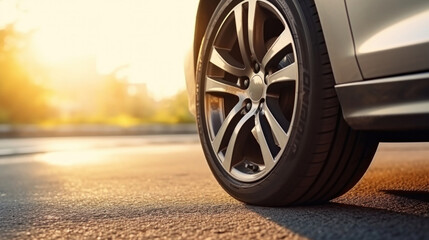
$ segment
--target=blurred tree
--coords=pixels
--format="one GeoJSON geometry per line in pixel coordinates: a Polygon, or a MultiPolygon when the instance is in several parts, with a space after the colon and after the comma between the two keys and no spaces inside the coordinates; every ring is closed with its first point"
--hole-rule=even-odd
{"type": "Polygon", "coordinates": [[[183,90],[178,93],[174,96],[170,98],[161,100],[159,104],[158,102],[158,107],[156,112],[152,119],[154,122],[167,123],[191,123],[195,121],[194,117],[192,115],[189,111],[188,106],[188,99],[187,92],[183,90]]]}
{"type": "Polygon", "coordinates": [[[150,96],[148,92],[147,88],[145,84],[129,84],[127,88],[127,112],[131,114],[133,117],[141,119],[149,119],[153,115],[155,111],[154,104],[154,100],[150,96]]]}
{"type": "Polygon", "coordinates": [[[29,33],[24,34],[15,32],[10,24],[4,29],[0,31],[0,123],[35,123],[40,121],[53,114],[53,111],[47,102],[48,91],[34,80],[37,76],[32,75],[24,65],[24,63],[28,58],[29,33]]]}
{"type": "Polygon", "coordinates": [[[129,83],[126,79],[117,77],[119,71],[123,70],[124,66],[118,68],[110,74],[104,75],[97,74],[95,59],[69,59],[66,65],[50,66],[45,66],[33,55],[30,47],[31,33],[19,33],[13,30],[13,25],[10,25],[0,31],[0,123],[14,123],[70,124],[95,123],[121,125],[126,126],[147,123],[187,123],[194,122],[194,118],[188,111],[186,91],[182,91],[173,97],[161,100],[157,102],[153,99],[144,83],[129,83]]]}
{"type": "Polygon", "coordinates": [[[184,89],[183,91],[181,91],[173,97],[170,110],[177,120],[177,122],[184,123],[190,123],[195,121],[194,117],[192,115],[189,111],[188,104],[188,97],[187,93],[184,89]]]}
{"type": "Polygon", "coordinates": [[[103,80],[98,93],[98,105],[97,107],[99,115],[107,117],[113,117],[120,114],[125,112],[125,107],[126,105],[125,100],[127,96],[127,91],[125,83],[116,78],[114,73],[106,75],[103,80]]]}
{"type": "Polygon", "coordinates": [[[153,114],[155,110],[154,107],[154,100],[149,96],[147,88],[145,84],[130,84],[124,79],[118,79],[116,76],[116,71],[103,77],[102,85],[99,91],[98,98],[98,105],[97,109],[99,109],[98,114],[109,118],[127,115],[128,117],[136,119],[142,122],[150,118],[153,114]]]}

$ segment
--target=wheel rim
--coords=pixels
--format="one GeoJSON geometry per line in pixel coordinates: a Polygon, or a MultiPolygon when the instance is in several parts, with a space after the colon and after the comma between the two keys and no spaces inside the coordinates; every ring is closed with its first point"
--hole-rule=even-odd
{"type": "Polygon", "coordinates": [[[211,47],[204,81],[204,103],[205,125],[209,134],[210,145],[223,169],[231,176],[237,180],[244,182],[250,182],[258,180],[265,176],[275,167],[287,145],[292,127],[297,102],[298,80],[298,66],[292,34],[285,19],[274,5],[264,0],[251,0],[241,2],[230,11],[221,24],[211,47]]]}

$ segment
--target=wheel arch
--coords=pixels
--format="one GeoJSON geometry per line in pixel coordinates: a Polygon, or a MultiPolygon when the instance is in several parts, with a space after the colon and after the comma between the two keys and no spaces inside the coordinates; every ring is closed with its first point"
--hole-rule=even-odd
{"type": "Polygon", "coordinates": [[[363,79],[359,65],[356,56],[353,35],[350,27],[347,7],[345,1],[331,0],[314,0],[316,6],[328,52],[336,84],[348,83],[353,82],[362,81],[363,79]]]}
{"type": "Polygon", "coordinates": [[[195,31],[194,35],[193,56],[194,69],[196,69],[196,66],[200,47],[201,47],[202,40],[209,22],[216,8],[220,2],[222,0],[200,0],[197,12],[196,19],[195,31]]]}

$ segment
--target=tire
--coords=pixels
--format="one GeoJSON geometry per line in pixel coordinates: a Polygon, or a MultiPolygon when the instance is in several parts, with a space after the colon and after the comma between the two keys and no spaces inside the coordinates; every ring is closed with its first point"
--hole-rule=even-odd
{"type": "Polygon", "coordinates": [[[197,67],[196,106],[198,128],[201,142],[209,167],[219,183],[231,196],[246,203],[267,206],[279,206],[318,203],[330,200],[346,192],[356,184],[366,171],[379,143],[370,134],[352,130],[344,121],[334,87],[335,83],[315,5],[312,0],[297,1],[265,0],[221,0],[208,25],[199,54],[197,67]]]}

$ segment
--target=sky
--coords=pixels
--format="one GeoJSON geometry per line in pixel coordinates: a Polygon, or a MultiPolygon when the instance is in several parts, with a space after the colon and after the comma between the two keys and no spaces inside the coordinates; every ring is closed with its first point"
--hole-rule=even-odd
{"type": "MultiPolygon", "coordinates": [[[[184,70],[184,57],[191,47],[194,28],[197,0],[167,0],[161,1],[147,0],[5,0],[0,0],[0,29],[13,22],[16,31],[21,32],[35,31],[31,40],[31,48],[38,61],[46,67],[54,69],[62,69],[66,72],[72,72],[85,66],[78,65],[86,63],[82,59],[95,59],[95,71],[99,74],[108,74],[115,71],[131,83],[145,83],[152,97],[159,99],[171,96],[181,90],[185,89],[184,70]]],[[[56,79],[57,83],[63,81],[71,81],[69,77],[56,79]]],[[[91,81],[84,78],[76,78],[72,81],[91,81]]]]}

